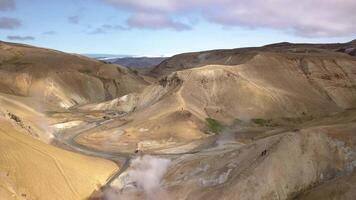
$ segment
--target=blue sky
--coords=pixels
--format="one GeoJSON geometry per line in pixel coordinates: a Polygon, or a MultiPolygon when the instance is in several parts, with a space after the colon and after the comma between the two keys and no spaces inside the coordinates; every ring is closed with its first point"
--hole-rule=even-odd
{"type": "Polygon", "coordinates": [[[356,19],[354,12],[356,3],[350,0],[336,0],[328,5],[318,6],[323,1],[318,0],[300,1],[301,7],[295,7],[294,11],[283,11],[294,6],[290,4],[285,4],[286,0],[276,0],[266,5],[268,1],[250,0],[198,0],[194,1],[182,0],[64,0],[57,1],[39,0],[0,0],[0,40],[23,43],[75,53],[97,53],[154,56],[165,55],[171,55],[184,52],[223,48],[233,48],[251,46],[258,46],[282,41],[297,42],[346,42],[356,38],[356,29],[352,19],[356,19]]]}

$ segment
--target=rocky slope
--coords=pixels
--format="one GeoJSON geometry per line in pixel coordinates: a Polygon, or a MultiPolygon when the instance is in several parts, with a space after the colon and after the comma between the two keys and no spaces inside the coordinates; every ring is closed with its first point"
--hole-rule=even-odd
{"type": "MultiPolygon", "coordinates": [[[[342,193],[338,198],[350,199],[353,194],[352,187],[333,188],[335,184],[354,183],[353,177],[356,160],[355,130],[356,112],[356,59],[353,55],[354,42],[342,44],[300,44],[280,43],[263,47],[190,53],[174,56],[164,61],[149,73],[152,77],[149,83],[141,76],[123,67],[105,64],[78,56],[16,44],[2,43],[1,50],[3,57],[0,72],[15,78],[13,82],[5,78],[0,81],[0,113],[18,131],[66,149],[115,161],[124,170],[113,176],[105,187],[92,198],[171,199],[216,199],[222,197],[226,199],[310,199],[342,193]],[[148,183],[159,187],[149,187],[140,180],[148,173],[154,177],[148,177],[148,183]],[[142,172],[141,161],[144,170],[157,166],[152,172],[142,172]],[[151,154],[157,157],[141,157],[140,154],[151,154]],[[164,161],[159,156],[170,160],[164,161]]],[[[5,163],[5,169],[13,163],[5,163]]],[[[76,161],[69,161],[75,166],[76,161]]]]}

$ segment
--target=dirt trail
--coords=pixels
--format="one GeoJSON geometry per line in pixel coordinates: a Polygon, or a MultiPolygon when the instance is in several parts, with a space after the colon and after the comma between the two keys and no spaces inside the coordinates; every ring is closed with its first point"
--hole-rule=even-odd
{"type": "MultiPolygon", "coordinates": [[[[106,185],[110,185],[116,178],[128,168],[130,163],[131,159],[137,156],[137,154],[133,152],[133,153],[120,153],[115,152],[115,153],[106,152],[91,148],[78,143],[77,143],[75,139],[80,136],[97,127],[102,126],[122,117],[127,114],[122,114],[110,119],[102,119],[98,121],[93,122],[89,124],[84,128],[79,131],[69,132],[62,133],[57,135],[56,138],[57,142],[64,145],[69,148],[73,151],[83,154],[91,156],[98,157],[110,160],[114,162],[119,166],[119,170],[110,177],[107,181],[106,185]]],[[[201,152],[201,151],[214,146],[215,140],[218,138],[214,137],[213,139],[207,139],[208,145],[201,145],[202,147],[197,150],[181,153],[149,153],[152,155],[169,158],[171,159],[182,155],[189,154],[193,154],[201,152]]]]}

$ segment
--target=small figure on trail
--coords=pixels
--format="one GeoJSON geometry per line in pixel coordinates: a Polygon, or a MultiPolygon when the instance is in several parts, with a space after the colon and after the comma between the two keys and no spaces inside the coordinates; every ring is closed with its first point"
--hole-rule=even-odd
{"type": "Polygon", "coordinates": [[[135,155],[136,154],[140,156],[143,154],[142,148],[142,144],[140,143],[136,143],[135,155]]]}
{"type": "Polygon", "coordinates": [[[267,150],[263,150],[265,151],[262,151],[261,156],[265,156],[267,154],[267,150]]]}

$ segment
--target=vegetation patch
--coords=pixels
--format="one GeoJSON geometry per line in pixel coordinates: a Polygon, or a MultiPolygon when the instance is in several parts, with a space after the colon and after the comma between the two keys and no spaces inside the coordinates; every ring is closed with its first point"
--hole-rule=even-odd
{"type": "Polygon", "coordinates": [[[207,125],[209,129],[209,131],[213,132],[214,133],[218,133],[222,132],[224,128],[222,124],[216,120],[212,118],[206,118],[207,125]]]}
{"type": "Polygon", "coordinates": [[[252,122],[260,126],[270,127],[274,127],[278,126],[278,124],[273,122],[272,119],[266,119],[258,118],[255,118],[251,119],[252,122]]]}
{"type": "Polygon", "coordinates": [[[90,74],[91,72],[91,70],[89,69],[79,69],[78,71],[85,74],[90,74]]]}
{"type": "MultiPolygon", "coordinates": [[[[17,66],[22,65],[27,65],[32,64],[27,62],[23,62],[22,63],[21,58],[23,55],[22,53],[16,52],[13,56],[7,59],[2,60],[0,61],[0,65],[13,65],[17,66]]],[[[16,70],[18,70],[17,68],[16,70]]]]}
{"type": "Polygon", "coordinates": [[[243,124],[245,122],[242,120],[237,118],[235,119],[234,120],[234,124],[243,124]]]}

